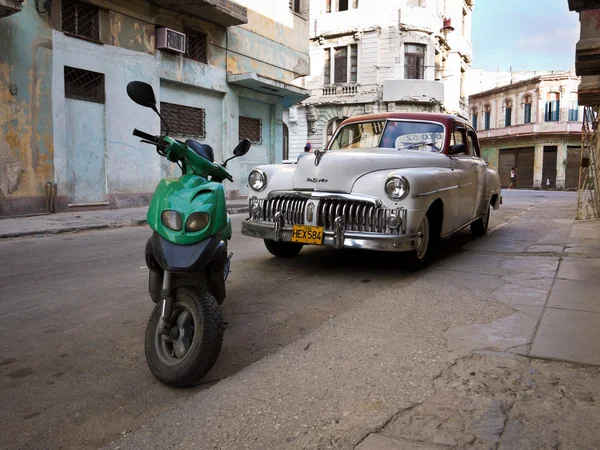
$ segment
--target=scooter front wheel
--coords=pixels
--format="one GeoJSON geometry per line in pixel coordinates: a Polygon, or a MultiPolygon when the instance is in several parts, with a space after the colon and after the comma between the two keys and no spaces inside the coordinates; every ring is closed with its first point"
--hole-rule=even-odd
{"type": "Polygon", "coordinates": [[[152,373],[160,381],[171,386],[180,387],[192,385],[199,381],[208,373],[215,363],[221,350],[224,331],[224,324],[221,309],[215,298],[209,292],[186,288],[178,288],[175,292],[175,300],[173,305],[170,323],[172,324],[171,335],[167,337],[160,333],[160,318],[162,306],[162,301],[156,305],[148,322],[145,338],[145,350],[147,362],[152,373]]]}

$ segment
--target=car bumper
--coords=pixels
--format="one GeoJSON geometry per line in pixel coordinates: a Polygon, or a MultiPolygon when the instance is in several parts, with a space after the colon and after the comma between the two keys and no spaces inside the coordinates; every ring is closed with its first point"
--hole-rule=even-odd
{"type": "MultiPolygon", "coordinates": [[[[376,233],[368,233],[352,231],[347,231],[340,229],[336,231],[325,230],[322,245],[339,249],[344,248],[361,249],[377,251],[394,252],[401,252],[415,250],[420,234],[402,235],[392,235],[376,233]]],[[[279,242],[292,242],[292,227],[279,227],[274,223],[247,219],[242,224],[242,234],[247,236],[252,237],[279,242]]]]}

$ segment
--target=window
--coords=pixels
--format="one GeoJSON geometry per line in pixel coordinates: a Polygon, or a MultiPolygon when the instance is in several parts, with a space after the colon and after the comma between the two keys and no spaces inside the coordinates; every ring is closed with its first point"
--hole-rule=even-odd
{"type": "Polygon", "coordinates": [[[422,8],[426,7],[426,3],[425,0],[407,0],[407,6],[412,7],[422,7],[422,8]]]}
{"type": "Polygon", "coordinates": [[[560,116],[559,111],[560,113],[560,94],[555,92],[547,94],[547,99],[545,107],[545,122],[552,121],[558,121],[560,116]]]}
{"type": "Polygon", "coordinates": [[[62,0],[62,29],[64,33],[77,37],[97,42],[100,42],[99,21],[99,12],[98,8],[92,5],[75,0],[62,0]]]}
{"type": "Polygon", "coordinates": [[[358,55],[358,47],[355,43],[347,46],[331,48],[325,49],[324,68],[324,84],[327,85],[331,84],[331,72],[333,69],[333,82],[336,84],[342,84],[350,82],[357,83],[358,55]],[[333,51],[333,58],[330,56],[333,51]],[[333,61],[333,68],[331,67],[333,61]]]}
{"type": "MultiPolygon", "coordinates": [[[[170,134],[190,138],[202,138],[206,137],[205,126],[205,111],[204,109],[163,102],[160,102],[160,110],[161,114],[170,127],[170,134]]],[[[161,123],[161,134],[166,134],[166,127],[161,123]]]]}
{"type": "Polygon", "coordinates": [[[187,58],[201,62],[207,64],[207,35],[203,33],[193,30],[189,29],[185,29],[186,39],[186,53],[183,55],[187,58]]]}
{"type": "Polygon", "coordinates": [[[326,0],[325,11],[327,13],[338,11],[346,11],[350,9],[358,9],[358,0],[326,0]],[[331,7],[333,3],[333,8],[331,7]]]}
{"type": "Polygon", "coordinates": [[[424,66],[425,46],[416,44],[405,44],[405,79],[424,79],[424,66]]]}
{"type": "Polygon", "coordinates": [[[105,103],[105,87],[104,74],[76,68],[64,66],[65,97],[67,98],[99,103],[105,103]]]}
{"type": "Polygon", "coordinates": [[[475,130],[477,130],[478,120],[478,112],[477,108],[472,108],[471,112],[472,124],[472,125],[475,130]]]}
{"type": "Polygon", "coordinates": [[[523,124],[527,124],[531,123],[532,99],[530,95],[526,95],[523,97],[524,117],[523,124]]]}
{"type": "Polygon", "coordinates": [[[405,150],[431,152],[439,152],[443,146],[444,132],[443,125],[432,123],[397,121],[392,120],[388,122],[379,146],[381,148],[394,148],[400,150],[405,150]]]}
{"type": "Polygon", "coordinates": [[[376,122],[359,122],[346,125],[342,128],[329,148],[332,150],[362,148],[373,148],[378,146],[385,122],[383,121],[378,121],[376,122]]]}
{"type": "Polygon", "coordinates": [[[480,150],[478,140],[476,135],[472,130],[468,130],[467,133],[467,137],[469,145],[469,149],[471,156],[478,157],[480,157],[480,150]]]}
{"type": "Polygon", "coordinates": [[[324,75],[324,84],[327,85],[331,84],[331,49],[327,48],[326,50],[325,48],[324,75]]]}
{"type": "Polygon", "coordinates": [[[512,124],[512,100],[508,99],[504,100],[503,105],[505,116],[505,126],[509,128],[512,124]]]}
{"type": "Polygon", "coordinates": [[[239,140],[247,139],[256,144],[262,144],[262,120],[253,118],[240,116],[239,119],[239,140]]]}
{"type": "Polygon", "coordinates": [[[571,121],[578,121],[579,115],[578,95],[576,92],[572,93],[571,94],[571,100],[569,106],[569,116],[568,120],[571,121]]]}
{"type": "Polygon", "coordinates": [[[301,14],[301,0],[290,0],[289,5],[290,3],[290,8],[294,13],[301,14]]]}
{"type": "Polygon", "coordinates": [[[491,107],[488,103],[484,108],[484,129],[488,131],[491,127],[491,107]]]}

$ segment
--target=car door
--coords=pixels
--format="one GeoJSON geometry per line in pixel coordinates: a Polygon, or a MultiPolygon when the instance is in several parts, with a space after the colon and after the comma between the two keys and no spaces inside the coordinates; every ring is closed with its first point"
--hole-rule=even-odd
{"type": "Polygon", "coordinates": [[[486,196],[487,188],[486,183],[487,179],[486,175],[487,165],[485,161],[481,158],[481,151],[476,133],[472,128],[467,128],[467,139],[469,146],[469,151],[473,161],[478,165],[475,167],[477,176],[476,190],[474,206],[472,217],[477,217],[483,213],[483,208],[487,206],[484,201],[486,196]]]}
{"type": "Polygon", "coordinates": [[[452,162],[452,167],[458,178],[459,192],[459,206],[455,224],[455,228],[459,228],[472,220],[476,201],[478,177],[477,172],[478,165],[470,153],[465,125],[456,125],[452,132],[450,146],[461,145],[464,147],[462,152],[450,155],[452,162]]]}

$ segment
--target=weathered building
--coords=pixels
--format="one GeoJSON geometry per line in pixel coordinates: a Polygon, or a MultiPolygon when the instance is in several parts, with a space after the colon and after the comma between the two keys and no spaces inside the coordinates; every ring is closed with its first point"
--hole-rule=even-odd
{"type": "Polygon", "coordinates": [[[510,184],[510,174],[512,167],[517,168],[517,188],[554,189],[577,189],[581,154],[581,141],[583,108],[579,106],[577,90],[581,80],[572,72],[565,72],[561,74],[543,75],[469,96],[469,103],[471,120],[478,133],[483,155],[491,167],[499,171],[503,188],[510,184]]]}
{"type": "Polygon", "coordinates": [[[315,148],[323,148],[341,121],[345,118],[361,114],[385,111],[413,111],[450,112],[467,116],[465,76],[471,62],[471,24],[473,0],[311,0],[310,7],[311,20],[310,41],[311,71],[309,76],[302,79],[300,85],[310,90],[311,98],[284,114],[288,158],[295,158],[303,149],[307,141],[315,148]]]}
{"type": "Polygon", "coordinates": [[[290,83],[309,72],[308,39],[308,4],[303,1],[273,3],[269,0],[194,0],[183,2],[172,0],[50,0],[26,1],[20,10],[0,19],[0,216],[45,212],[46,182],[56,186],[57,211],[81,207],[121,207],[146,203],[160,178],[179,171],[130,134],[134,128],[159,132],[160,121],[151,111],[142,109],[126,96],[126,85],[134,79],[153,84],[161,110],[170,122],[172,134],[180,138],[192,138],[213,146],[217,160],[226,159],[240,139],[246,137],[253,141],[253,148],[245,158],[232,161],[230,168],[236,181],[226,187],[231,196],[245,192],[247,174],[254,165],[279,161],[283,155],[283,110],[308,96],[307,91],[290,83]],[[187,39],[178,52],[157,47],[157,31],[165,28],[183,33],[187,39]]]}

